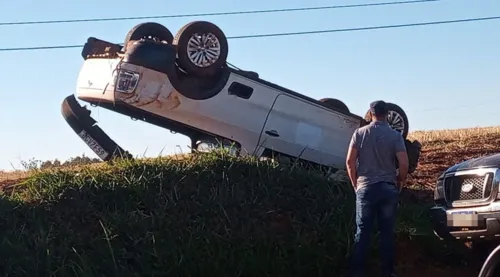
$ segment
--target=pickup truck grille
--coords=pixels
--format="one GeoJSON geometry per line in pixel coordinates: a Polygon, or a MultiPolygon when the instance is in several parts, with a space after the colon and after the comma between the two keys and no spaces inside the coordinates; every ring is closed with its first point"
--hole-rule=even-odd
{"type": "Polygon", "coordinates": [[[449,204],[455,201],[470,201],[486,199],[490,196],[492,185],[493,176],[492,172],[482,176],[472,175],[463,175],[448,177],[444,180],[444,186],[446,199],[449,204]]]}

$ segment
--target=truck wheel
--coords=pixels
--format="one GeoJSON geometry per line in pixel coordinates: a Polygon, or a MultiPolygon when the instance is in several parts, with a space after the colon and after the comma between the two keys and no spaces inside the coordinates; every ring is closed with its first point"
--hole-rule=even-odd
{"type": "Polygon", "coordinates": [[[500,246],[497,246],[494,250],[490,252],[483,265],[478,276],[479,277],[491,277],[500,276],[500,246]]]}
{"type": "MultiPolygon", "coordinates": [[[[406,139],[408,134],[409,128],[409,124],[407,116],[402,108],[395,104],[391,103],[387,103],[389,107],[388,123],[393,129],[401,133],[404,139],[405,138],[406,139]]],[[[369,109],[365,115],[365,120],[369,122],[371,121],[371,114],[369,109]]]]}
{"type": "Polygon", "coordinates": [[[135,41],[142,39],[149,39],[160,42],[163,41],[169,43],[167,44],[172,44],[173,40],[173,36],[169,29],[162,25],[158,23],[152,22],[144,22],[146,23],[141,23],[135,26],[127,33],[124,44],[124,51],[126,51],[129,43],[135,41]]]}
{"type": "Polygon", "coordinates": [[[173,44],[177,45],[178,57],[178,63],[180,67],[189,74],[198,77],[207,77],[216,75],[226,63],[228,52],[228,44],[227,39],[222,30],[212,23],[204,21],[196,21],[187,24],[180,29],[173,40],[173,44]]]}
{"type": "Polygon", "coordinates": [[[329,98],[323,98],[318,101],[325,104],[323,105],[331,109],[344,113],[350,113],[350,112],[346,104],[341,101],[337,99],[329,98]]]}

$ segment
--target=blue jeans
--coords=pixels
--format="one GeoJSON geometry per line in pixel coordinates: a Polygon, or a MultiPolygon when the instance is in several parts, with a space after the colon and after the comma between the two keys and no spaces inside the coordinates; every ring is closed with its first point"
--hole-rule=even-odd
{"type": "Polygon", "coordinates": [[[352,259],[352,267],[354,276],[364,276],[365,272],[365,257],[370,244],[370,235],[372,231],[375,217],[378,219],[378,226],[380,233],[380,249],[382,272],[383,276],[390,276],[393,272],[394,268],[395,240],[394,229],[399,196],[399,190],[394,183],[388,182],[380,182],[359,188],[356,194],[356,221],[357,229],[354,242],[354,251],[352,259]]]}

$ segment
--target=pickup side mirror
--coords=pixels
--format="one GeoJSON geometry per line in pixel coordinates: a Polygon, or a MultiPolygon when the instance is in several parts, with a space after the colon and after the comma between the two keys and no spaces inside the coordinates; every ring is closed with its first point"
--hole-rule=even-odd
{"type": "Polygon", "coordinates": [[[500,276],[500,245],[499,245],[492,251],[484,263],[478,276],[479,277],[493,277],[500,276]]]}
{"type": "MultiPolygon", "coordinates": [[[[408,157],[409,161],[409,165],[408,172],[410,174],[416,171],[416,168],[418,167],[419,157],[420,159],[421,149],[422,147],[421,143],[416,140],[412,142],[407,139],[405,139],[405,144],[408,157]]],[[[396,168],[399,168],[399,164],[397,160],[396,159],[395,164],[396,168]]]]}
{"type": "Polygon", "coordinates": [[[422,146],[420,142],[416,141],[410,142],[410,141],[406,139],[405,144],[409,161],[409,168],[408,173],[412,173],[415,172],[418,165],[419,160],[422,146]]]}

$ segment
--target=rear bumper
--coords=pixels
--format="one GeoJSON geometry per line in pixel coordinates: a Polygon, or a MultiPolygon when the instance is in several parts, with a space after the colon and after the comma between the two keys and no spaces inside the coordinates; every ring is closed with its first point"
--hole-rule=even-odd
{"type": "Polygon", "coordinates": [[[441,207],[432,207],[430,215],[435,235],[442,239],[467,239],[471,240],[482,239],[500,239],[500,211],[496,212],[483,212],[477,213],[477,218],[478,222],[477,226],[471,227],[457,227],[449,226],[446,210],[441,207]]]}
{"type": "Polygon", "coordinates": [[[104,161],[108,161],[117,158],[133,158],[129,153],[125,151],[104,132],[100,127],[96,125],[96,121],[90,116],[90,111],[80,105],[73,94],[67,97],[66,97],[62,103],[61,110],[63,117],[77,135],[104,161]]]}
{"type": "Polygon", "coordinates": [[[85,60],[78,75],[75,94],[78,99],[88,102],[93,102],[93,101],[114,103],[115,99],[115,91],[113,74],[116,70],[116,68],[120,61],[119,59],[104,59],[89,59],[85,60]]]}

